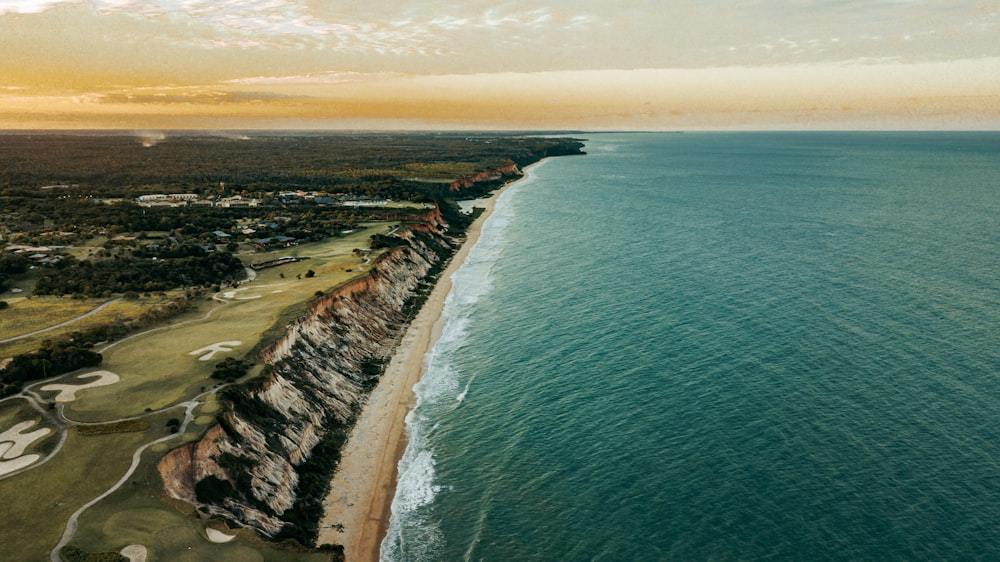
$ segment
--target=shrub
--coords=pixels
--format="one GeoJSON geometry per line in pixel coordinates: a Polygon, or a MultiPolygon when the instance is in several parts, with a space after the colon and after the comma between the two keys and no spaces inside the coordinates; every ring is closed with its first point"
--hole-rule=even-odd
{"type": "Polygon", "coordinates": [[[252,364],[250,361],[228,357],[215,365],[211,377],[216,379],[223,380],[227,382],[232,382],[246,374],[252,364]]]}
{"type": "Polygon", "coordinates": [[[68,562],[128,562],[129,559],[118,553],[114,552],[90,553],[76,547],[70,546],[65,546],[60,553],[62,558],[68,562]]]}

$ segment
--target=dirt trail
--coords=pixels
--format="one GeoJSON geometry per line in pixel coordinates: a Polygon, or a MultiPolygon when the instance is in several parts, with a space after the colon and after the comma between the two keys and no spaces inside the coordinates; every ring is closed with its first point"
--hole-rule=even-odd
{"type": "Polygon", "coordinates": [[[60,328],[74,323],[94,315],[98,313],[115,302],[121,300],[121,298],[116,298],[102,304],[90,311],[79,316],[52,326],[10,338],[0,339],[0,344],[4,344],[33,336],[60,328]]]}

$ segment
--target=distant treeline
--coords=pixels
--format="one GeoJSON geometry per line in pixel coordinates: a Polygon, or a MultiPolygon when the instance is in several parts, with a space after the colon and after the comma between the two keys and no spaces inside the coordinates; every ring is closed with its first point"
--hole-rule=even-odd
{"type": "Polygon", "coordinates": [[[449,170],[455,170],[454,179],[471,169],[483,171],[514,163],[523,166],[546,156],[580,153],[581,142],[570,139],[507,135],[445,134],[303,134],[286,133],[258,134],[240,139],[196,134],[172,135],[146,148],[139,136],[123,134],[9,134],[0,135],[0,191],[11,195],[23,189],[36,191],[43,187],[59,196],[68,189],[102,197],[133,197],[143,193],[180,191],[202,193],[224,190],[274,191],[299,189],[332,191],[412,200],[423,195],[420,183],[406,180],[425,170],[436,170],[436,177],[416,179],[446,179],[449,170]]]}
{"type": "Polygon", "coordinates": [[[113,204],[101,204],[91,199],[74,196],[55,197],[52,192],[37,192],[32,194],[16,193],[0,194],[0,206],[6,216],[2,218],[11,232],[26,229],[38,229],[47,222],[55,229],[94,234],[98,231],[112,232],[176,232],[187,235],[199,235],[219,230],[229,232],[239,219],[270,221],[273,215],[279,214],[288,219],[280,224],[283,229],[301,234],[320,233],[325,236],[340,229],[350,228],[360,220],[372,219],[370,215],[357,208],[327,207],[312,204],[284,205],[279,203],[257,207],[232,208],[196,206],[174,208],[164,207],[141,207],[131,199],[113,204]]]}

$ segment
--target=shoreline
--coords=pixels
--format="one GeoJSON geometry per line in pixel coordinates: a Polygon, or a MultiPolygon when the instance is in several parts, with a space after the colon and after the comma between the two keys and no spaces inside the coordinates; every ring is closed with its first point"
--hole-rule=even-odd
{"type": "Polygon", "coordinates": [[[493,212],[500,194],[530,176],[530,170],[544,159],[523,168],[521,177],[497,190],[484,202],[484,212],[466,229],[466,238],[439,278],[425,303],[406,329],[377,387],[372,391],[342,451],[340,465],[334,475],[324,505],[324,514],[320,522],[317,544],[342,544],[347,562],[379,560],[381,544],[388,530],[398,474],[398,465],[407,445],[405,419],[415,403],[413,388],[423,375],[424,359],[442,332],[445,320],[443,313],[445,301],[452,288],[452,276],[464,263],[469,253],[479,240],[484,223],[493,212]]]}

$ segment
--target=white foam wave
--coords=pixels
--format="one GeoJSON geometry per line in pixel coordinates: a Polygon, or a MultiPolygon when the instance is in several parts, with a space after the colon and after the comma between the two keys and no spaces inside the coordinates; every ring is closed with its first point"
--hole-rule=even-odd
{"type": "Polygon", "coordinates": [[[464,400],[467,395],[472,382],[471,378],[466,384],[466,385],[462,392],[456,397],[456,401],[460,403],[464,400]]]}
{"type": "Polygon", "coordinates": [[[393,504],[394,513],[403,514],[414,511],[431,503],[439,489],[434,483],[435,469],[434,471],[435,462],[431,449],[415,450],[410,449],[411,454],[404,456],[400,463],[400,481],[407,481],[407,486],[401,486],[397,491],[393,504]]]}
{"type": "Polygon", "coordinates": [[[463,373],[453,365],[452,357],[466,341],[471,317],[479,300],[492,290],[491,277],[493,265],[505,247],[505,233],[515,211],[509,200],[514,193],[530,181],[530,176],[499,195],[492,213],[483,224],[481,236],[460,267],[452,276],[452,289],[446,299],[442,314],[445,322],[438,340],[424,358],[425,373],[414,389],[417,403],[406,419],[408,443],[398,467],[398,484],[391,508],[390,526],[382,544],[380,557],[381,561],[418,560],[432,559],[441,542],[441,532],[432,513],[434,500],[441,489],[435,482],[435,460],[432,436],[439,425],[440,416],[456,409],[456,399],[460,403],[468,393],[471,379],[462,387],[463,373]]]}
{"type": "Polygon", "coordinates": [[[399,475],[396,493],[392,501],[389,531],[381,544],[380,561],[423,560],[431,558],[430,554],[438,549],[441,539],[441,532],[426,510],[441,489],[435,483],[435,461],[432,449],[429,444],[429,438],[438,425],[430,425],[431,420],[414,410],[407,415],[406,422],[410,436],[410,440],[398,466],[399,475]]]}

